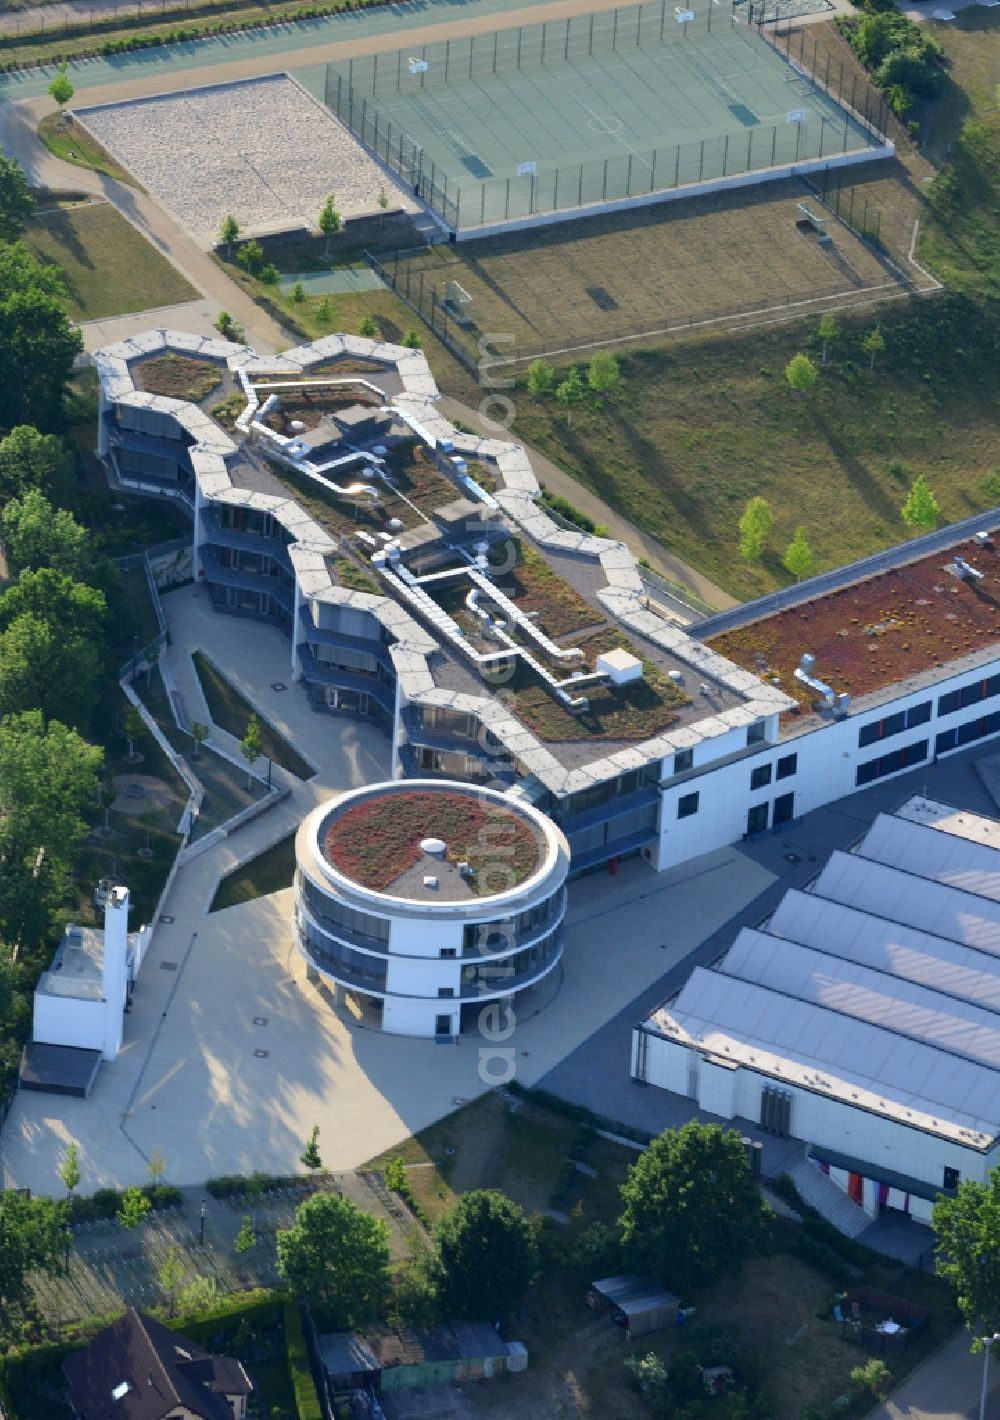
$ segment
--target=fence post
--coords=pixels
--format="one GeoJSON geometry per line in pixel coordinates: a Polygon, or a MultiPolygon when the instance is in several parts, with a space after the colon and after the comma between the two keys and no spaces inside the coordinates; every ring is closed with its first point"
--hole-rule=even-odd
{"type": "Polygon", "coordinates": [[[564,62],[568,60],[568,55],[570,36],[570,19],[567,17],[564,45],[564,62]]]}
{"type": "Polygon", "coordinates": [[[628,159],[626,179],[626,198],[631,197],[631,182],[633,158],[633,155],[630,151],[628,159]]]}
{"type": "Polygon", "coordinates": [[[702,139],[700,146],[699,177],[699,182],[702,181],[703,176],[705,139],[702,139]]]}
{"type": "Polygon", "coordinates": [[[492,71],[495,76],[497,69],[498,45],[498,36],[499,32],[495,30],[494,36],[492,71]]]}
{"type": "Polygon", "coordinates": [[[603,174],[603,183],[602,200],[606,200],[607,194],[608,158],[604,159],[603,174]]]}
{"type": "Polygon", "coordinates": [[[776,154],[776,139],[777,125],[774,125],[772,129],[772,139],[771,162],[770,166],[773,168],[775,166],[776,154]]]}
{"type": "Polygon", "coordinates": [[[724,178],[727,174],[728,149],[729,143],[729,136],[727,133],[725,137],[722,175],[724,178]]]}
{"type": "Polygon", "coordinates": [[[612,52],[616,52],[617,32],[619,10],[616,8],[613,13],[612,52]]]}
{"type": "Polygon", "coordinates": [[[676,146],[675,171],[673,186],[676,188],[679,184],[680,145],[679,142],[676,146]]]}
{"type": "Polygon", "coordinates": [[[378,53],[376,52],[373,58],[372,87],[372,96],[373,98],[377,96],[377,80],[378,58],[378,53]]]}
{"type": "Polygon", "coordinates": [[[484,181],[481,185],[481,206],[480,225],[485,225],[485,206],[486,186],[484,181]]]}
{"type": "Polygon", "coordinates": [[[450,40],[446,41],[444,83],[448,83],[450,59],[450,40]]]}
{"type": "Polygon", "coordinates": [[[666,11],[666,0],[661,0],[660,34],[659,36],[661,44],[663,42],[664,34],[666,11]]]}
{"type": "Polygon", "coordinates": [[[582,206],[583,171],[583,164],[581,161],[579,168],[578,202],[577,206],[582,206]]]}
{"type": "Polygon", "coordinates": [[[544,68],[547,33],[547,22],[543,22],[542,27],[542,37],[540,63],[544,68]]]}

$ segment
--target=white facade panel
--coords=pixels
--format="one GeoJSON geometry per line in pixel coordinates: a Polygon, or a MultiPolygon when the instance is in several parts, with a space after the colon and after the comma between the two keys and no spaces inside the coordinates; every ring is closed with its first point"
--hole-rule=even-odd
{"type": "Polygon", "coordinates": [[[104,1051],[106,1007],[102,999],[91,1000],[51,995],[36,992],[34,998],[33,1027],[33,1040],[42,1043],[104,1051]]]}

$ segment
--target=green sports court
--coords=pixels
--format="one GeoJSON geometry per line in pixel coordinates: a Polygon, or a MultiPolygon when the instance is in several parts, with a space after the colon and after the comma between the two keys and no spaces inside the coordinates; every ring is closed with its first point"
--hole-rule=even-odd
{"type": "Polygon", "coordinates": [[[695,0],[695,11],[660,1],[509,30],[327,66],[325,101],[357,136],[409,184],[458,233],[575,212],[584,207],[647,198],[798,165],[836,165],[885,152],[880,101],[869,87],[838,72],[816,80],[776,48],[746,14],[714,0],[695,0]]]}

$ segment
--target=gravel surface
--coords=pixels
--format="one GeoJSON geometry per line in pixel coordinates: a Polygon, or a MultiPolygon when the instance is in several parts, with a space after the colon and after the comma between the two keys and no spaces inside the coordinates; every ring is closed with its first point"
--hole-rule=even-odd
{"type": "Polygon", "coordinates": [[[315,223],[327,196],[333,193],[338,210],[346,217],[377,210],[377,193],[384,187],[393,205],[414,206],[405,192],[370,158],[342,124],[292,80],[282,75],[76,111],[81,122],[197,240],[208,243],[217,236],[222,219],[231,212],[246,235],[315,223]]]}

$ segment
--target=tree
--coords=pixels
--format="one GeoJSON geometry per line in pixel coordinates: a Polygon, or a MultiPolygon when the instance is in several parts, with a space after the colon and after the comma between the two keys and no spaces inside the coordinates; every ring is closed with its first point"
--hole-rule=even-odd
{"type": "Polygon", "coordinates": [[[0,862],[0,939],[33,947],[39,945],[48,927],[48,913],[63,900],[70,870],[89,829],[83,814],[93,803],[103,753],[64,725],[53,721],[47,727],[39,710],[0,719],[0,862]]]}
{"type": "Polygon", "coordinates": [[[909,527],[920,533],[928,531],[934,527],[939,518],[940,510],[935,496],[923,475],[918,475],[911,487],[902,509],[902,517],[909,527]]]}
{"type": "Polygon", "coordinates": [[[876,357],[884,352],[885,346],[884,338],[879,327],[875,326],[865,337],[862,343],[863,352],[870,356],[870,370],[874,372],[876,357]]]}
{"type": "Polygon", "coordinates": [[[769,502],[759,494],[749,500],[739,522],[739,548],[741,556],[748,561],[759,561],[762,555],[773,524],[773,517],[769,502]]]}
{"type": "Polygon", "coordinates": [[[226,311],[221,310],[215,325],[224,339],[238,344],[243,343],[245,336],[244,327],[240,324],[226,311]]]}
{"type": "Polygon", "coordinates": [[[761,1248],[768,1236],[768,1209],[751,1177],[745,1150],[738,1133],[691,1121],[680,1129],[667,1130],[654,1141],[633,1166],[621,1191],[625,1207],[618,1222],[628,1262],[681,1295],[709,1288],[724,1277],[738,1275],[746,1258],[761,1248]]]}
{"type": "Polygon", "coordinates": [[[253,1249],[256,1245],[257,1239],[251,1215],[247,1214],[243,1216],[234,1244],[235,1253],[242,1255],[253,1249]]]}
{"type": "Polygon", "coordinates": [[[569,370],[565,378],[555,389],[555,395],[557,402],[565,408],[567,416],[567,428],[571,425],[572,410],[580,403],[584,396],[584,387],[578,370],[573,365],[569,370]]]}
{"type": "Polygon", "coordinates": [[[171,1247],[168,1251],[159,1271],[158,1278],[160,1284],[167,1296],[168,1315],[172,1318],[175,1314],[176,1298],[185,1270],[181,1257],[176,1247],[171,1247]]]}
{"type": "Polygon", "coordinates": [[[267,262],[260,270],[258,274],[258,279],[264,284],[273,286],[278,283],[281,274],[279,268],[272,262],[267,262]]]}
{"type": "Polygon", "coordinates": [[[294,284],[290,293],[290,298],[294,304],[301,305],[305,303],[307,298],[305,288],[301,281],[296,281],[294,284]]]}
{"type": "Polygon", "coordinates": [[[788,363],[785,368],[786,379],[790,387],[797,392],[807,392],[814,387],[818,379],[818,372],[813,362],[805,354],[797,353],[788,363]]]}
{"type": "Polygon", "coordinates": [[[0,247],[0,427],[31,425],[45,433],[61,426],[63,399],[76,357],[82,348],[82,333],[70,325],[65,308],[65,289],[59,272],[54,267],[41,265],[20,242],[0,247]]]}
{"type": "Polygon", "coordinates": [[[377,339],[379,334],[378,327],[374,319],[370,314],[366,314],[362,319],[359,326],[359,334],[363,337],[369,339],[377,339]]]}
{"type": "Polygon", "coordinates": [[[521,1207],[496,1190],[475,1190],[461,1196],[451,1210],[441,1220],[434,1232],[434,1269],[439,1301],[444,1315],[507,1321],[516,1313],[538,1270],[538,1253],[535,1235],[521,1207]]]}
{"type": "Polygon", "coordinates": [[[293,1228],[277,1233],[278,1272],[294,1291],[303,1295],[319,1309],[323,1324],[338,1329],[354,1328],[382,1314],[388,1299],[388,1230],[384,1221],[363,1213],[355,1204],[332,1193],[317,1193],[298,1207],[293,1228]]]}
{"type": "Polygon", "coordinates": [[[81,1181],[82,1173],[80,1164],[78,1147],[75,1142],[70,1142],[57,1171],[60,1178],[67,1191],[67,1195],[70,1197],[81,1181]]]}
{"type": "Polygon", "coordinates": [[[891,1373],[881,1357],[869,1358],[869,1361],[852,1369],[850,1375],[852,1385],[862,1398],[867,1400],[878,1399],[887,1391],[891,1378],[891,1373]]]}
{"type": "Polygon", "coordinates": [[[213,1304],[216,1298],[218,1287],[215,1277],[196,1276],[178,1293],[178,1307],[182,1314],[204,1310],[213,1304]]]}
{"type": "Polygon", "coordinates": [[[800,526],[795,529],[794,535],[787,548],[783,560],[785,568],[795,577],[797,581],[810,572],[814,561],[812,552],[806,539],[805,528],[800,526]]]}
{"type": "Polygon", "coordinates": [[[135,751],[135,740],[142,731],[144,722],[137,708],[130,704],[124,719],[124,729],[128,744],[128,761],[133,764],[139,757],[135,751]]]}
{"type": "Polygon", "coordinates": [[[22,168],[15,159],[6,156],[0,151],[0,241],[7,243],[17,242],[23,234],[35,210],[35,201],[22,168]]]}
{"type": "Polygon", "coordinates": [[[380,210],[379,217],[379,229],[381,230],[383,224],[386,211],[389,205],[389,197],[384,187],[381,187],[377,197],[377,203],[380,210]]]}
{"type": "Polygon", "coordinates": [[[162,1181],[166,1171],[166,1161],[161,1147],[157,1145],[152,1151],[147,1161],[147,1172],[152,1186],[158,1186],[162,1181]]]}
{"type": "Polygon", "coordinates": [[[221,243],[225,244],[227,259],[231,259],[233,243],[238,239],[240,231],[239,223],[233,214],[227,214],[222,221],[220,228],[219,237],[221,243]]]}
{"type": "Polygon", "coordinates": [[[128,1230],[135,1228],[144,1219],[150,1208],[150,1199],[142,1189],[137,1187],[130,1187],[123,1192],[116,1216],[119,1223],[128,1230]]]}
{"type": "Polygon", "coordinates": [[[12,1189],[0,1191],[0,1300],[10,1306],[22,1303],[28,1294],[27,1275],[36,1270],[53,1276],[62,1264],[65,1247],[65,1232],[68,1214],[66,1202],[39,1197],[31,1198],[12,1189]]]}
{"type": "Polygon", "coordinates": [[[324,258],[329,258],[330,241],[342,228],[342,219],[334,204],[334,198],[332,193],[326,200],[319,216],[318,223],[319,228],[325,239],[324,258]]]}
{"type": "Polygon", "coordinates": [[[328,296],[323,296],[317,306],[315,313],[316,318],[322,325],[332,325],[334,317],[334,310],[332,302],[328,296]]]}
{"type": "MultiPolygon", "coordinates": [[[[3,538],[10,570],[16,575],[25,570],[34,570],[47,567],[63,572],[77,580],[86,581],[93,575],[94,557],[89,533],[66,508],[56,509],[43,492],[36,488],[28,488],[20,498],[12,498],[3,510],[2,517],[3,538]]],[[[11,471],[10,477],[18,476],[11,471]]]]}
{"type": "Polygon", "coordinates": [[[1000,1168],[993,1168],[985,1182],[970,1180],[961,1181],[953,1198],[940,1193],[933,1207],[932,1224],[936,1240],[936,1271],[954,1285],[959,1310],[967,1327],[974,1336],[993,1335],[1000,1331],[1000,1168]]]}
{"type": "Polygon", "coordinates": [[[300,1160],[306,1168],[312,1171],[322,1168],[322,1162],[318,1142],[320,1130],[317,1123],[313,1128],[300,1160]]]}
{"type": "Polygon", "coordinates": [[[633,1378],[641,1394],[647,1401],[655,1413],[665,1413],[669,1395],[668,1384],[668,1371],[664,1362],[653,1351],[644,1356],[634,1355],[625,1358],[625,1367],[633,1378]]]}
{"type": "Polygon", "coordinates": [[[190,728],[190,734],[195,746],[192,757],[195,760],[200,759],[202,746],[210,735],[210,728],[202,722],[197,721],[193,721],[190,728]]]}
{"type": "Polygon", "coordinates": [[[410,349],[420,349],[422,344],[420,336],[416,329],[411,328],[406,331],[402,342],[404,347],[410,349]]]}
{"type": "MultiPolygon", "coordinates": [[[[66,503],[73,494],[76,484],[75,460],[63,440],[53,435],[44,435],[29,425],[17,425],[0,442],[0,498],[25,500],[30,491],[36,491],[52,504],[66,503]]],[[[36,500],[31,500],[27,505],[32,516],[44,519],[45,511],[36,500]]]]}
{"type": "Polygon", "coordinates": [[[611,352],[595,352],[591,359],[588,370],[588,383],[595,392],[602,396],[614,391],[621,382],[621,373],[619,361],[611,352]]]}
{"type": "Polygon", "coordinates": [[[57,72],[48,87],[48,93],[57,104],[61,113],[65,106],[72,98],[75,92],[75,88],[68,75],[68,67],[66,63],[60,63],[57,72]]]}
{"type": "Polygon", "coordinates": [[[839,325],[835,316],[829,312],[820,317],[818,332],[822,347],[821,364],[826,365],[828,356],[828,348],[837,341],[839,334],[839,325]]]}
{"type": "Polygon", "coordinates": [[[539,357],[531,362],[528,369],[527,386],[530,394],[537,396],[543,396],[549,394],[553,391],[555,383],[555,372],[553,367],[539,357]]]}
{"type": "Polygon", "coordinates": [[[251,715],[245,734],[240,744],[241,751],[248,764],[248,791],[253,789],[253,765],[263,752],[263,740],[261,727],[256,715],[251,715]]]}
{"type": "Polygon", "coordinates": [[[89,725],[95,706],[106,644],[107,609],[103,593],[49,568],[25,572],[0,597],[0,703],[9,713],[39,707],[45,716],[82,729],[89,725]]]}
{"type": "Polygon", "coordinates": [[[264,252],[260,243],[252,238],[242,244],[236,254],[236,262],[245,269],[252,276],[263,262],[264,252]]]}

